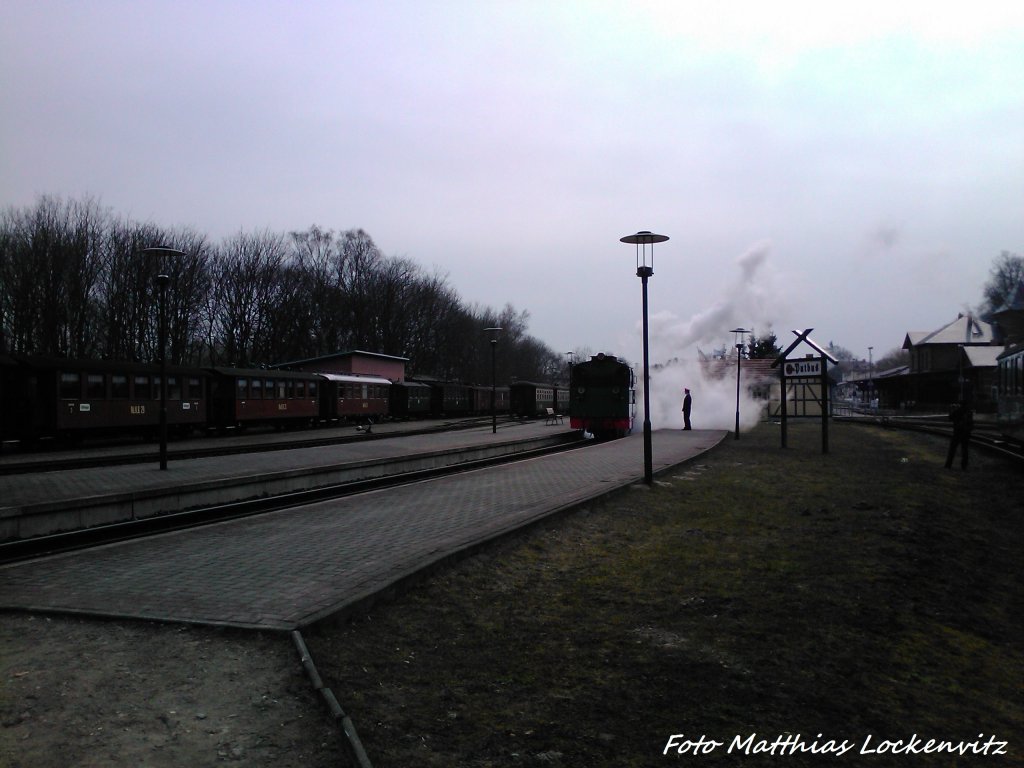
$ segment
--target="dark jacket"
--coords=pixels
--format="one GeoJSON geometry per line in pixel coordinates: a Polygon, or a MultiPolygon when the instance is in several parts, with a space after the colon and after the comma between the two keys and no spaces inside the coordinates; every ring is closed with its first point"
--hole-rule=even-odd
{"type": "Polygon", "coordinates": [[[949,417],[955,433],[962,434],[969,434],[973,427],[973,411],[968,404],[958,403],[952,406],[950,410],[949,417]]]}

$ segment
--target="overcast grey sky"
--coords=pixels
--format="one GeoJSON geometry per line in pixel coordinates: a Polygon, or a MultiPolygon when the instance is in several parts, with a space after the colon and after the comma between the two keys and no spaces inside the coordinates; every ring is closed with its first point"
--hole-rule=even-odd
{"type": "Polygon", "coordinates": [[[30,206],[39,194],[93,196],[119,214],[168,226],[188,225],[217,239],[242,231],[365,228],[382,250],[443,271],[466,302],[529,310],[530,332],[560,352],[586,346],[639,360],[640,287],[632,248],[618,238],[644,228],[672,238],[656,248],[650,288],[654,358],[685,357],[731,342],[730,327],[774,327],[784,345],[792,328],[815,327],[814,338],[877,357],[901,344],[907,330],[934,330],[979,301],[990,264],[1003,249],[1024,253],[1024,4],[1001,2],[771,3],[625,2],[193,2],[4,0],[0,39],[0,205],[30,206]]]}

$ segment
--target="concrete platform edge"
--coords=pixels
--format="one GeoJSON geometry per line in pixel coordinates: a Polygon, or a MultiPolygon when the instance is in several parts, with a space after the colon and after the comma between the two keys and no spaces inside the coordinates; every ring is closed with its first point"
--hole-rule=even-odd
{"type": "Polygon", "coordinates": [[[410,471],[451,466],[471,460],[519,453],[575,440],[576,433],[566,432],[554,435],[478,446],[474,449],[456,448],[382,460],[378,459],[202,481],[136,491],[121,492],[70,499],[0,508],[0,541],[12,541],[109,524],[144,519],[172,512],[243,501],[349,482],[382,478],[410,471]]]}

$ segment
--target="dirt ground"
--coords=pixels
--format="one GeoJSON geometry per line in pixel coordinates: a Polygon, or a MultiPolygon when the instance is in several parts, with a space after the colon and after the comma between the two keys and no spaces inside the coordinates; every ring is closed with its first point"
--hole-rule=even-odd
{"type": "MultiPolygon", "coordinates": [[[[1024,571],[1021,567],[1023,474],[998,460],[973,455],[970,473],[942,470],[945,444],[919,435],[835,426],[830,456],[820,456],[816,428],[793,429],[789,451],[779,450],[777,428],[767,425],[659,478],[652,490],[637,487],[458,562],[366,615],[303,633],[320,671],[353,719],[375,767],[640,766],[671,764],[812,767],[820,765],[913,767],[1024,766],[1024,571]],[[890,755],[792,755],[662,754],[670,734],[726,740],[753,732],[765,739],[796,732],[825,739],[994,738],[1009,741],[1010,756],[890,755]]],[[[305,675],[290,636],[166,625],[0,613],[0,768],[65,768],[69,766],[347,766],[340,735],[305,675]]]]}
{"type": "Polygon", "coordinates": [[[224,764],[305,768],[340,765],[341,746],[339,735],[306,677],[290,637],[181,626],[6,613],[0,615],[0,765],[4,768],[56,768],[106,766],[194,767],[224,764]]]}

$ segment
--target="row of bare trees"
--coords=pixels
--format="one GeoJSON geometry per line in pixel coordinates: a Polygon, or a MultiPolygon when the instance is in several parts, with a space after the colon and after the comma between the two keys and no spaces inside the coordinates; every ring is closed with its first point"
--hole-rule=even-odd
{"type": "Polygon", "coordinates": [[[497,380],[524,379],[549,380],[561,370],[559,355],[528,333],[528,313],[508,305],[500,311],[464,304],[442,273],[428,273],[410,259],[384,255],[362,229],[337,232],[315,226],[299,233],[241,232],[217,244],[189,228],[170,229],[120,218],[91,198],[71,200],[45,196],[29,207],[0,212],[0,352],[80,358],[103,358],[136,361],[157,359],[157,274],[170,275],[166,301],[169,361],[182,364],[240,366],[268,365],[356,349],[410,358],[409,370],[450,379],[490,382],[491,354],[484,327],[502,326],[497,380]],[[180,250],[185,256],[159,259],[142,253],[157,244],[180,250]]]}

